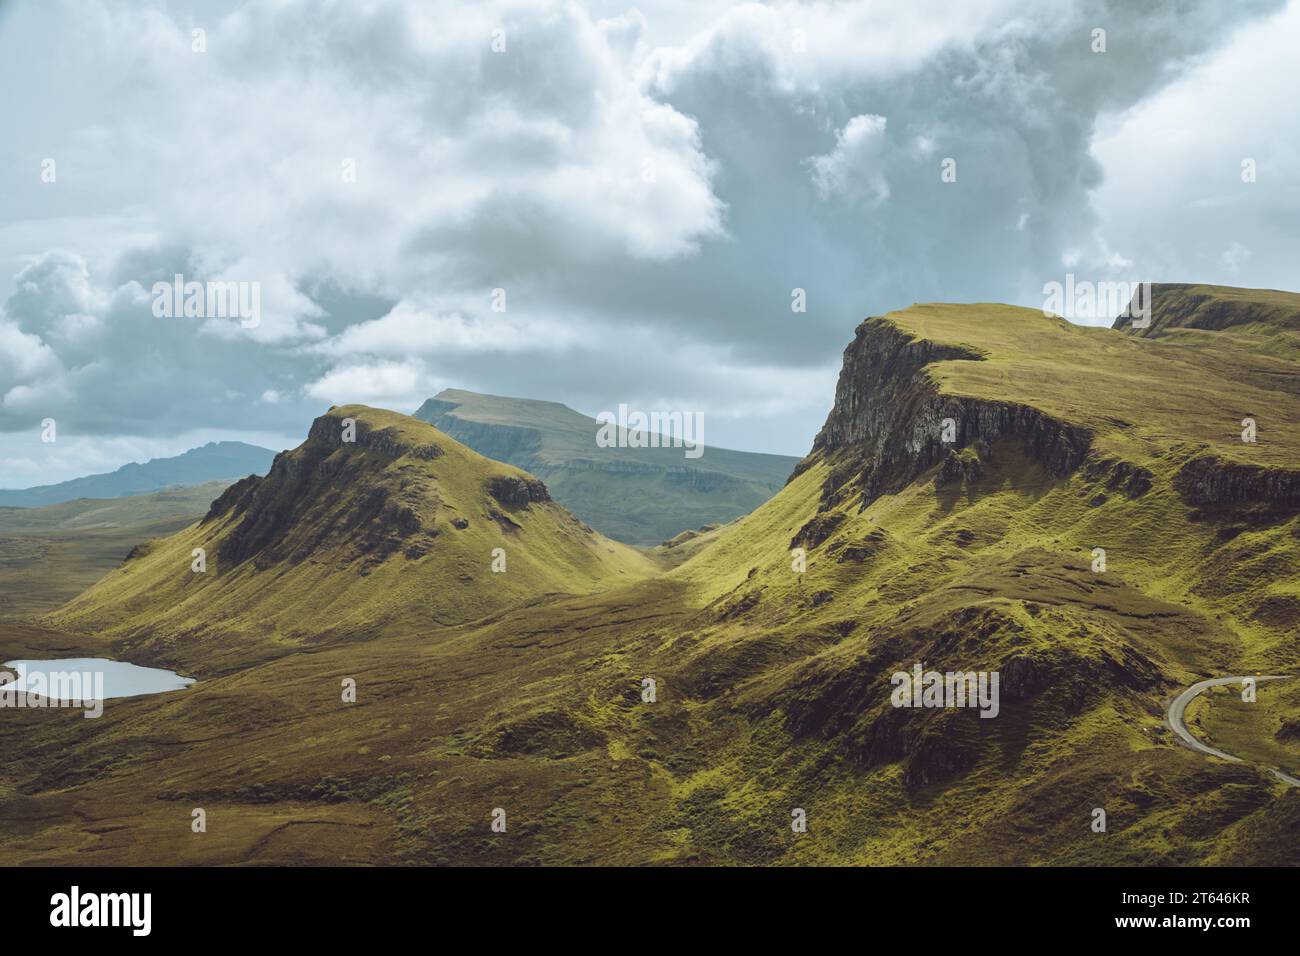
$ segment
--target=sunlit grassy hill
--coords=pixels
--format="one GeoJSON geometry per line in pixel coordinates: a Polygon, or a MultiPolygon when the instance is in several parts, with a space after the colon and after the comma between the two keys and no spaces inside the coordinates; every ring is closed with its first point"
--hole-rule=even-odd
{"type": "Polygon", "coordinates": [[[215,501],[204,519],[173,536],[142,547],[122,567],[53,616],[52,623],[73,630],[93,629],[113,638],[134,638],[172,660],[211,661],[189,645],[194,635],[221,636],[209,651],[213,660],[236,661],[241,655],[279,652],[303,642],[372,636],[387,628],[424,629],[465,622],[549,594],[582,593],[643,577],[655,568],[651,560],[627,546],[603,538],[551,501],[543,484],[515,468],[486,459],[424,423],[396,413],[360,406],[343,406],[317,419],[302,446],[278,456],[268,475],[240,480],[215,501]],[[343,440],[347,421],[355,422],[355,441],[343,440]],[[194,570],[198,549],[203,550],[205,570],[194,570]]]}
{"type": "MultiPolygon", "coordinates": [[[[731,707],[781,735],[784,756],[750,778],[749,792],[802,778],[834,820],[827,842],[857,844],[839,860],[1078,861],[1230,859],[1246,844],[1268,857],[1252,834],[1296,827],[1296,798],[1261,773],[1193,757],[1177,746],[1163,723],[1165,703],[1177,690],[1205,676],[1300,671],[1300,497],[1300,402],[1294,365],[1235,342],[1231,330],[1197,344],[1076,327],[1031,310],[994,305],[922,305],[863,323],[845,355],[836,404],[811,453],[785,490],[669,573],[706,612],[690,639],[674,642],[674,671],[689,687],[726,695],[731,707]],[[940,671],[997,670],[1002,680],[1003,712],[989,721],[970,711],[909,711],[891,707],[889,677],[918,663],[940,671]],[[1124,821],[1104,844],[1085,825],[1097,805],[1124,821]],[[890,823],[864,824],[850,810],[863,787],[890,823]],[[1252,414],[1271,431],[1269,442],[1243,443],[1239,419],[1252,414]],[[806,572],[792,571],[793,548],[805,552],[806,572]]],[[[808,858],[793,847],[780,859],[808,858]]]]}
{"type": "Polygon", "coordinates": [[[1090,430],[1098,452],[1125,455],[1139,464],[1179,450],[1194,456],[1212,456],[1251,466],[1269,466],[1300,472],[1300,422],[1293,413],[1300,402],[1300,365],[1242,348],[1249,338],[1236,329],[1216,337],[1213,346],[1178,336],[1115,335],[1111,330],[1074,325],[1034,310],[995,305],[921,305],[880,320],[912,339],[971,352],[971,357],[938,361],[929,371],[942,394],[1002,403],[1024,403],[1066,423],[1090,430]],[[1249,416],[1257,419],[1257,443],[1243,443],[1241,419],[1249,416]]]}
{"type": "MultiPolygon", "coordinates": [[[[1134,328],[1133,316],[1127,314],[1116,318],[1113,327],[1144,337],[1179,337],[1186,342],[1201,341],[1225,343],[1224,338],[1194,334],[1230,330],[1232,345],[1258,349],[1292,359],[1300,357],[1300,293],[1272,290],[1252,289],[1185,283],[1156,283],[1151,286],[1150,323],[1144,328],[1134,328]]],[[[1139,292],[1137,305],[1141,307],[1143,294],[1139,292]]]]}

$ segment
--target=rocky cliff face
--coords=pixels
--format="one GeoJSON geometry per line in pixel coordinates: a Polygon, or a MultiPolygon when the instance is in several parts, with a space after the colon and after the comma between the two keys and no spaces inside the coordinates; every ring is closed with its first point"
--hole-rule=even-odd
{"type": "Polygon", "coordinates": [[[488,493],[500,503],[513,508],[526,508],[532,502],[544,503],[551,500],[549,493],[543,482],[533,478],[510,476],[497,476],[490,479],[487,484],[488,493]]]}
{"type": "Polygon", "coordinates": [[[1263,467],[1223,461],[1213,455],[1193,459],[1181,468],[1174,480],[1174,487],[1188,504],[1203,507],[1238,510],[1249,510],[1258,508],[1292,510],[1300,508],[1300,471],[1263,467]]]}
{"type": "MultiPolygon", "coordinates": [[[[961,449],[971,448],[978,459],[995,441],[1008,438],[1020,440],[1029,456],[1042,464],[1051,476],[1064,476],[1079,466],[1087,455],[1092,437],[1087,429],[1057,420],[1038,409],[1020,404],[941,395],[926,367],[942,361],[981,361],[982,355],[972,350],[912,339],[887,320],[870,318],[859,325],[854,340],[845,351],[833,409],[815,441],[812,454],[797,468],[797,475],[818,459],[830,462],[833,471],[823,490],[824,503],[833,504],[860,493],[863,507],[882,494],[897,491],[961,449]]],[[[951,462],[944,473],[978,471],[978,460],[951,462]]]]}
{"type": "MultiPolygon", "coordinates": [[[[266,477],[251,476],[229,487],[212,505],[202,522],[207,524],[231,513],[242,516],[238,525],[222,542],[218,555],[232,565],[255,557],[262,566],[285,560],[301,562],[326,543],[345,543],[352,556],[382,560],[417,534],[436,511],[437,497],[429,488],[421,492],[411,485],[398,487],[378,478],[382,466],[406,454],[424,462],[442,456],[442,449],[434,442],[411,444],[361,421],[355,421],[355,441],[344,442],[341,419],[327,415],[314,420],[305,443],[296,450],[279,453],[266,477]],[[338,503],[342,488],[353,495],[353,506],[339,512],[338,503]]],[[[430,538],[438,533],[431,528],[426,533],[430,538]]]]}

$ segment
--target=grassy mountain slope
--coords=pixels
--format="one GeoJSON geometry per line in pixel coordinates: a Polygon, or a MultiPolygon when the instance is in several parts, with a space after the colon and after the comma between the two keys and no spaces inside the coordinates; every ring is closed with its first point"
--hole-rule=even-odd
{"type": "Polygon", "coordinates": [[[129,463],[111,473],[91,475],[56,484],[17,490],[0,490],[0,507],[41,507],[82,498],[100,499],[140,495],[176,486],[201,484],[213,481],[232,481],[250,474],[263,474],[269,468],[275,453],[267,449],[241,442],[224,441],[210,443],[170,458],[153,459],[144,463],[129,463]]]}
{"type": "Polygon", "coordinates": [[[691,528],[731,520],[753,509],[782,487],[798,459],[707,446],[701,458],[685,459],[682,448],[601,448],[595,442],[600,423],[558,403],[486,395],[449,388],[423,404],[414,414],[488,457],[511,463],[542,479],[557,501],[604,534],[636,545],[653,546],[691,528]]]}
{"type": "MultiPolygon", "coordinates": [[[[189,650],[201,682],[180,696],[123,703],[97,722],[24,712],[0,724],[0,745],[12,754],[0,794],[0,834],[15,861],[232,862],[923,864],[1298,864],[1300,795],[1255,764],[1210,759],[1180,745],[1163,722],[1167,702],[1194,680],[1228,673],[1299,673],[1300,514],[1288,478],[1300,457],[1289,423],[1300,410],[1283,365],[1230,329],[1139,338],[1113,330],[1075,330],[1036,313],[1004,306],[923,306],[863,322],[846,352],[834,407],[810,454],[783,490],[747,516],[665,550],[665,573],[441,627],[404,617],[246,667],[210,642],[189,650]],[[918,663],[939,671],[997,671],[1001,712],[991,720],[968,708],[893,708],[890,675],[918,663]],[[1269,404],[1257,444],[1245,447],[1228,425],[1244,387],[1269,404]],[[191,807],[209,809],[210,834],[188,838],[191,807]],[[339,680],[357,679],[357,704],[339,702],[339,680]],[[508,832],[490,830],[495,807],[507,810],[508,832]],[[791,831],[793,810],[807,811],[807,833],[791,831]],[[806,552],[806,571],[792,568],[795,548],[806,552]],[[1094,548],[1106,549],[1106,569],[1094,569],[1094,548]],[[1106,811],[1106,832],[1093,830],[1096,809],[1106,811]]],[[[1208,697],[1189,720],[1250,758],[1284,764],[1296,757],[1296,690],[1277,681],[1250,713],[1208,697]]],[[[125,637],[115,648],[132,656],[159,652],[125,637]]],[[[191,625],[212,620],[214,605],[192,605],[191,625]]],[[[124,597],[101,589],[96,600],[109,614],[124,597]]],[[[312,500],[352,482],[294,492],[312,500]]],[[[288,575],[280,555],[265,570],[288,575]]]]}
{"type": "Polygon", "coordinates": [[[1099,450],[1142,461],[1180,446],[1248,464],[1300,467],[1295,451],[1300,442],[1300,423],[1290,414],[1300,394],[1300,369],[1292,362],[1264,356],[1241,347],[1246,338],[1237,333],[1218,337],[1212,347],[1176,337],[1115,336],[1108,330],[1047,319],[1039,311],[998,306],[922,306],[911,309],[895,323],[903,334],[942,346],[971,349],[975,361],[957,359],[939,362],[932,373],[943,394],[1031,405],[1056,418],[1094,431],[1099,450]],[[1259,424],[1258,444],[1248,446],[1240,440],[1242,417],[1254,416],[1259,424]]]}
{"type": "Polygon", "coordinates": [[[168,535],[203,517],[211,503],[227,486],[224,481],[174,488],[148,494],[107,499],[84,499],[36,508],[0,508],[0,618],[37,615],[52,610],[70,600],[120,564],[133,547],[152,538],[168,535]]]}
{"type": "Polygon", "coordinates": [[[1256,701],[1243,702],[1240,685],[1212,687],[1193,701],[1188,709],[1185,721],[1199,739],[1226,752],[1265,766],[1275,767],[1300,779],[1300,748],[1296,745],[1300,734],[1300,680],[1261,682],[1256,686],[1256,701]]]}
{"type": "Polygon", "coordinates": [[[1275,290],[1259,290],[1197,284],[1156,283],[1151,285],[1151,321],[1145,329],[1133,329],[1130,315],[1119,316],[1112,326],[1143,337],[1181,336],[1185,342],[1214,341],[1220,348],[1226,344],[1222,336],[1214,337],[1196,333],[1232,330],[1232,346],[1253,348],[1294,360],[1300,357],[1300,294],[1275,290]]]}
{"type": "Polygon", "coordinates": [[[362,406],[344,406],[317,419],[301,447],[278,455],[267,477],[240,480],[215,501],[204,519],[173,536],[142,548],[118,570],[50,618],[54,624],[73,630],[96,630],[163,653],[173,660],[212,663],[192,637],[213,636],[216,657],[228,662],[265,654],[283,653],[305,641],[357,639],[387,627],[423,629],[463,623],[548,594],[581,593],[644,576],[656,568],[651,559],[622,544],[606,540],[552,502],[541,483],[510,466],[485,459],[426,424],[406,416],[362,406]],[[506,573],[492,573],[493,550],[504,551],[506,573]],[[192,571],[194,549],[206,552],[206,571],[192,571]],[[341,440],[346,419],[356,421],[355,442],[341,440]]]}
{"type": "Polygon", "coordinates": [[[897,826],[876,824],[861,846],[837,859],[1163,862],[1230,859],[1246,842],[1263,859],[1278,857],[1253,834],[1296,827],[1297,798],[1255,769],[1196,760],[1173,743],[1162,719],[1166,698],[1202,676],[1300,670],[1297,588],[1300,529],[1292,481],[1299,458],[1296,379],[1282,363],[1227,341],[1220,348],[1071,327],[1032,311],[999,306],[926,305],[864,323],[846,355],[835,408],[799,474],[781,495],[724,531],[717,542],[672,572],[717,622],[695,630],[699,669],[687,678],[734,689],[737,708],[773,719],[812,780],[847,761],[859,771],[840,795],[820,782],[815,789],[838,828],[856,826],[844,814],[860,787],[899,796],[897,826]],[[888,675],[920,661],[939,671],[998,670],[1002,676],[1003,714],[987,722],[966,711],[907,711],[890,707],[888,675]],[[1233,421],[1243,407],[1274,423],[1269,444],[1243,445],[1233,421]],[[1088,829],[1089,813],[1100,805],[1113,819],[1108,843],[1088,829]],[[807,549],[807,573],[791,573],[790,548],[807,549]],[[1106,550],[1107,570],[1093,572],[1093,548],[1106,550]],[[941,441],[944,418],[957,425],[954,443],[941,441]],[[927,824],[908,814],[921,806],[936,817],[927,824]]]}

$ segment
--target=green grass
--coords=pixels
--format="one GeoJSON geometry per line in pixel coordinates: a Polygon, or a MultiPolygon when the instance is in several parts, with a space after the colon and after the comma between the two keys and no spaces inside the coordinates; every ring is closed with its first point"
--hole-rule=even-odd
{"type": "Polygon", "coordinates": [[[1253,762],[1280,769],[1294,776],[1300,775],[1300,680],[1257,683],[1256,700],[1248,703],[1242,700],[1242,690],[1239,686],[1214,687],[1204,692],[1189,705],[1185,723],[1198,738],[1223,751],[1253,762]]]}
{"type": "Polygon", "coordinates": [[[702,456],[687,459],[682,448],[599,447],[595,442],[600,423],[561,404],[446,389],[414,413],[485,455],[518,466],[544,480],[556,500],[607,536],[639,546],[654,546],[688,529],[731,520],[753,509],[780,489],[799,460],[786,456],[734,451],[709,445],[707,419],[702,456]]]}
{"type": "MultiPolygon", "coordinates": [[[[551,504],[510,511],[518,532],[487,518],[486,480],[518,471],[486,460],[411,419],[356,407],[344,408],[392,439],[387,452],[309,442],[292,455],[339,465],[328,483],[296,484],[273,471],[265,494],[291,520],[270,551],[197,582],[187,576],[190,546],[240,535],[233,512],[160,543],[51,619],[85,633],[52,640],[96,644],[133,659],[180,662],[201,681],[183,694],[120,703],[95,723],[69,713],[16,712],[0,723],[0,745],[13,755],[0,808],[0,836],[14,862],[245,863],[1088,865],[1297,864],[1300,796],[1262,769],[1295,745],[1276,731],[1300,717],[1296,688],[1262,685],[1259,709],[1241,713],[1217,697],[1194,706],[1193,725],[1249,762],[1215,761],[1179,745],[1163,722],[1168,701],[1194,680],[1219,674],[1300,671],[1296,634],[1300,520],[1293,509],[1195,509],[1174,486],[1181,463],[1213,442],[1222,410],[1251,390],[1271,396],[1273,417],[1300,420],[1277,361],[1233,330],[1141,338],[1112,330],[1080,330],[1007,306],[918,306],[872,327],[964,345],[985,358],[933,364],[892,399],[920,409],[935,389],[979,402],[1020,402],[1093,432],[1090,456],[1070,474],[1052,475],[1033,444],[1013,435],[962,450],[966,476],[936,483],[941,464],[920,465],[895,492],[860,495],[860,449],[821,446],[784,490],[745,517],[648,553],[612,545],[551,504]],[[1001,714],[988,721],[969,711],[892,708],[889,676],[918,662],[937,670],[996,670],[1002,677],[1001,714]],[[346,525],[375,488],[438,531],[426,555],[376,554],[394,530],[346,525]],[[1116,459],[1146,468],[1150,483],[1127,492],[1111,485],[1116,459]],[[485,551],[506,540],[510,573],[492,576],[485,551]],[[193,806],[208,808],[211,840],[187,831],[193,806]],[[508,833],[490,832],[492,808],[507,809],[508,833]],[[342,678],[357,680],[357,704],[339,701],[342,678]],[[791,832],[791,809],[807,810],[808,833],[791,832]],[[806,547],[806,571],[792,570],[792,545],[806,547]],[[1090,829],[1096,807],[1107,811],[1107,832],[1090,829]],[[1092,571],[1094,547],[1106,548],[1107,570],[1092,571]],[[656,681],[657,701],[642,701],[644,679],[656,681]],[[416,454],[433,441],[445,452],[430,460],[416,454]]],[[[1274,469],[1295,467],[1294,431],[1261,418],[1261,446],[1234,452],[1274,469]]],[[[46,638],[28,631],[0,635],[0,652],[46,638]]]]}
{"type": "Polygon", "coordinates": [[[199,519],[226,486],[226,482],[214,482],[134,496],[110,499],[84,499],[38,508],[0,508],[0,618],[30,617],[54,610],[78,595],[121,564],[132,548],[153,538],[172,534],[199,519]]]}
{"type": "Polygon", "coordinates": [[[272,656],[320,639],[354,640],[383,628],[430,629],[467,622],[550,595],[588,592],[653,573],[657,562],[628,546],[602,538],[551,501],[511,507],[491,498],[489,481],[524,475],[516,468],[486,459],[424,423],[400,414],[359,406],[343,406],[318,420],[320,434],[278,460],[268,477],[245,480],[259,503],[259,522],[275,525],[265,549],[252,559],[228,563],[224,556],[243,533],[244,512],[235,506],[155,544],[49,618],[57,626],[137,639],[177,663],[235,662],[248,656],[272,656]],[[345,444],[337,438],[347,417],[374,440],[345,444]],[[206,572],[194,573],[192,555],[197,548],[206,552],[206,572]],[[505,572],[492,572],[495,550],[504,551],[505,572]],[[436,458],[420,456],[431,445],[441,450],[436,458]],[[177,644],[178,635],[201,637],[177,644]]]}
{"type": "Polygon", "coordinates": [[[1269,356],[1247,347],[1249,339],[1231,332],[1185,338],[1179,335],[1151,338],[1115,334],[1114,330],[1074,325],[1036,310],[989,304],[970,305],[926,304],[884,318],[915,338],[970,348],[983,356],[983,361],[947,361],[931,366],[932,378],[942,393],[1031,405],[1067,422],[1077,423],[1097,431],[1098,449],[1145,465],[1180,447],[1202,448],[1221,458],[1251,464],[1295,468],[1300,465],[1300,419],[1292,413],[1300,399],[1300,371],[1295,362],[1269,356]],[[1258,421],[1257,443],[1241,442],[1241,420],[1249,415],[1258,421]]]}

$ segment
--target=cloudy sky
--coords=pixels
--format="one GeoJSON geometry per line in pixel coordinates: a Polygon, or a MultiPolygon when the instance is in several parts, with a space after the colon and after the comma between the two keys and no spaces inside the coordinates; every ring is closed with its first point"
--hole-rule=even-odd
{"type": "Polygon", "coordinates": [[[1045,281],[1139,279],[1300,288],[1300,109],[1300,0],[1133,2],[1129,0],[867,0],[855,3],[547,2],[474,3],[280,0],[252,3],[0,0],[0,487],[52,482],[228,437],[288,448],[329,404],[363,402],[408,411],[446,386],[561,401],[590,414],[617,406],[704,411],[709,444],[803,455],[829,407],[841,352],[859,319],[921,301],[1005,301],[1041,307],[1045,281]],[[151,286],[180,272],[187,280],[258,282],[262,321],[247,329],[235,318],[155,317],[151,286]],[[39,441],[44,418],[59,423],[54,445],[39,441]],[[804,289],[806,312],[792,311],[792,290],[804,289]],[[1242,182],[1244,159],[1254,160],[1256,182],[1242,182]]]}

